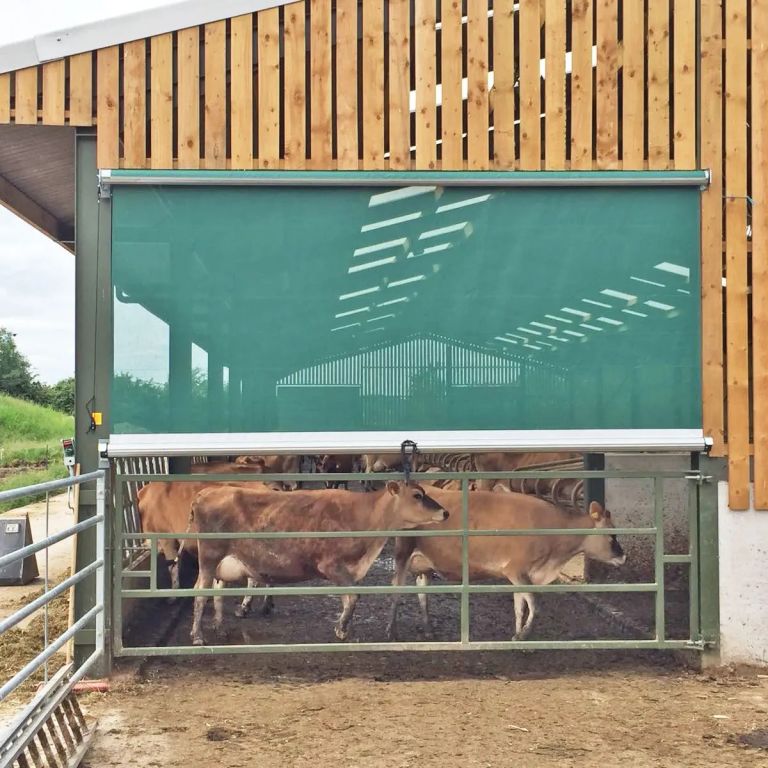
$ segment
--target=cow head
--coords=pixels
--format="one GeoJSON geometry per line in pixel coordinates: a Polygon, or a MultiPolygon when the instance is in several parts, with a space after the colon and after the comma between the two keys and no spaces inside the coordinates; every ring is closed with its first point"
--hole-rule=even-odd
{"type": "MultiPolygon", "coordinates": [[[[615,535],[591,535],[586,537],[585,555],[593,559],[616,566],[624,565],[626,559],[626,555],[615,535]]],[[[599,529],[614,528],[609,511],[596,501],[591,501],[588,512],[592,527],[599,529]]]]}
{"type": "Polygon", "coordinates": [[[389,481],[386,485],[386,491],[393,499],[394,508],[399,516],[403,528],[410,528],[431,523],[445,521],[450,514],[442,506],[425,492],[424,488],[415,483],[407,482],[389,481]]]}

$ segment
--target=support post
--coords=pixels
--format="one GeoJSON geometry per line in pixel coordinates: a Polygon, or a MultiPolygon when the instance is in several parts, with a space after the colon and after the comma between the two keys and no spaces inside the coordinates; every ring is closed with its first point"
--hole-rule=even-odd
{"type": "MultiPolygon", "coordinates": [[[[111,208],[108,200],[99,200],[97,181],[96,138],[94,134],[83,131],[76,134],[76,225],[75,248],[76,255],[75,324],[75,406],[76,460],[84,473],[99,469],[98,440],[108,438],[110,428],[110,391],[112,363],[111,258],[111,208]],[[89,413],[98,412],[103,414],[102,424],[93,428],[89,413]]],[[[103,532],[91,527],[77,536],[76,569],[81,569],[93,561],[97,550],[97,535],[104,535],[104,544],[109,541],[112,506],[107,495],[105,499],[105,524],[103,532]]],[[[76,585],[74,592],[74,621],[78,620],[94,607],[97,596],[97,574],[76,585]]],[[[79,667],[96,649],[97,629],[90,627],[77,632],[74,639],[74,662],[79,667]]],[[[103,591],[105,599],[105,626],[101,627],[105,640],[105,655],[92,671],[96,675],[106,674],[110,668],[111,592],[107,582],[103,591]]],[[[78,522],[91,518],[97,513],[97,490],[82,488],[79,494],[78,522]]],[[[109,560],[112,555],[111,548],[105,548],[105,557],[109,560]]],[[[104,579],[109,579],[110,568],[106,567],[103,573],[104,579]]]]}

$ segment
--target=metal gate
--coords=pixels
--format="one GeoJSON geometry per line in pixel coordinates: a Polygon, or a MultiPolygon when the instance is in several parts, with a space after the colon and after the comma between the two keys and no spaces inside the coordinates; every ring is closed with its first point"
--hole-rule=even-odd
{"type": "MultiPolygon", "coordinates": [[[[699,592],[700,540],[701,536],[699,490],[709,479],[699,471],[580,470],[562,471],[520,470],[509,472],[442,472],[410,474],[412,480],[459,480],[462,488],[462,522],[456,530],[364,531],[283,531],[191,534],[184,530],[142,534],[148,549],[145,569],[131,569],[116,561],[113,600],[113,651],[116,656],[170,656],[174,655],[295,652],[400,651],[579,649],[678,649],[703,650],[714,638],[702,636],[701,601],[716,601],[716,595],[699,592]],[[270,643],[261,644],[152,647],[134,647],[123,644],[121,604],[126,599],[178,598],[244,596],[346,595],[380,595],[455,594],[460,596],[460,637],[459,641],[270,643]],[[206,539],[377,538],[394,536],[417,537],[449,536],[462,538],[462,583],[425,586],[280,586],[255,588],[161,589],[157,581],[158,541],[162,539],[206,539]],[[563,529],[546,528],[483,530],[469,528],[470,480],[508,480],[518,484],[535,478],[548,483],[560,479],[591,481],[619,479],[651,479],[653,489],[653,524],[642,527],[563,529]],[[470,582],[469,538],[564,535],[615,535],[619,537],[649,537],[654,543],[653,577],[649,580],[633,583],[554,583],[538,585],[478,584],[470,582]],[[470,637],[470,596],[516,592],[601,594],[642,593],[654,595],[655,632],[653,638],[480,641],[470,637]],[[664,481],[685,479],[688,489],[688,552],[671,554],[665,550],[663,495],[664,481]],[[688,568],[690,631],[687,638],[669,638],[665,622],[665,567],[673,564],[688,568]]],[[[152,481],[201,482],[201,475],[161,476],[135,473],[119,475],[115,490],[118,510],[123,502],[126,484],[152,481]]],[[[312,475],[312,481],[390,480],[403,475],[346,473],[320,474],[312,475]]],[[[307,481],[307,474],[238,474],[237,481],[307,481]]],[[[127,542],[136,540],[135,531],[125,531],[120,514],[115,516],[113,549],[117,558],[127,542]]],[[[205,482],[232,482],[232,475],[205,475],[205,482]]]]}
{"type": "Polygon", "coordinates": [[[45,592],[0,622],[0,636],[40,609],[45,616],[44,649],[0,687],[0,701],[6,698],[40,669],[44,669],[44,684],[0,735],[0,768],[52,765],[72,766],[80,764],[94,731],[88,727],[73,690],[75,685],[100,662],[104,662],[108,652],[105,642],[105,492],[106,474],[104,469],[86,474],[0,493],[0,501],[7,501],[33,494],[48,493],[95,481],[97,512],[94,516],[0,558],[0,567],[24,560],[56,543],[94,528],[96,545],[92,561],[53,587],[49,589],[46,563],[45,592]],[[93,606],[77,619],[59,637],[51,639],[48,635],[47,606],[53,600],[87,579],[95,581],[95,598],[93,606]],[[77,633],[90,626],[95,628],[95,649],[80,666],[68,662],[49,678],[48,665],[53,656],[75,637],[77,633]]]}

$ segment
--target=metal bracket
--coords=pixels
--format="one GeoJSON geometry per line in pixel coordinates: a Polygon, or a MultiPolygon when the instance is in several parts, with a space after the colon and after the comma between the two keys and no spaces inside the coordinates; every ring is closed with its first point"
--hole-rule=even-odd
{"type": "Polygon", "coordinates": [[[401,443],[401,459],[406,483],[408,483],[410,479],[410,475],[413,470],[413,460],[418,452],[417,442],[410,440],[406,440],[401,443]]]}
{"type": "Polygon", "coordinates": [[[111,170],[100,170],[98,173],[98,192],[99,200],[109,200],[111,197],[111,170]]]}
{"type": "Polygon", "coordinates": [[[98,454],[99,458],[98,463],[98,469],[108,469],[110,465],[109,462],[108,451],[108,447],[109,443],[108,440],[98,440],[98,454]]]}
{"type": "Polygon", "coordinates": [[[697,485],[701,486],[713,480],[713,476],[709,475],[705,475],[700,473],[692,473],[684,476],[685,480],[693,481],[697,483],[697,485]]]}

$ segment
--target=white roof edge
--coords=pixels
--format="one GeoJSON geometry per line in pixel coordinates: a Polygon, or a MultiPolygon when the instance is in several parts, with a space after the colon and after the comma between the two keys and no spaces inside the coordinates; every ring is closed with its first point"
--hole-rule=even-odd
{"type": "Polygon", "coordinates": [[[169,5],[100,20],[63,30],[42,34],[29,39],[0,46],[0,73],[35,66],[41,63],[77,54],[240,15],[289,4],[292,0],[218,0],[214,4],[209,0],[182,0],[169,5]]]}

